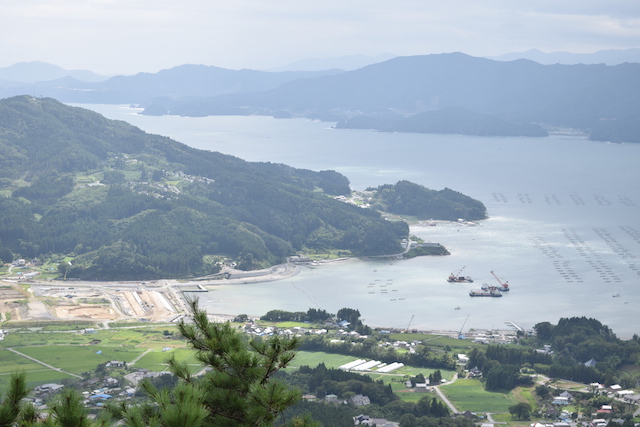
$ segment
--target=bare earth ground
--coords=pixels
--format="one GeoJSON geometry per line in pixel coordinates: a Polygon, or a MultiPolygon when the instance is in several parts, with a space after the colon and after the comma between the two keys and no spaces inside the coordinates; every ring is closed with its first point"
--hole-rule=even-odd
{"type": "MultiPolygon", "coordinates": [[[[167,280],[148,282],[95,282],[73,281],[22,281],[6,279],[0,279],[0,320],[26,321],[47,320],[94,320],[98,322],[104,322],[128,320],[144,320],[152,322],[169,322],[186,313],[186,302],[181,290],[197,288],[206,292],[207,287],[224,284],[265,282],[277,280],[297,274],[300,268],[292,264],[283,264],[259,271],[247,272],[230,269],[224,269],[225,276],[210,276],[186,282],[167,280]]],[[[212,314],[213,318],[220,321],[230,320],[228,315],[224,316],[212,314]]]]}

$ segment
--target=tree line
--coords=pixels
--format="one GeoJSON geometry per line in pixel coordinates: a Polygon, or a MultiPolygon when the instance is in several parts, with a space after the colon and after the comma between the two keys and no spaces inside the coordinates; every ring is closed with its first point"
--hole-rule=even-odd
{"type": "Polygon", "coordinates": [[[483,349],[473,349],[469,355],[468,367],[481,369],[487,390],[508,390],[518,385],[531,385],[531,378],[523,370],[529,370],[554,378],[562,378],[584,383],[620,384],[624,387],[635,387],[633,379],[620,373],[619,368],[625,364],[636,365],[640,357],[640,338],[636,333],[631,340],[621,340],[605,325],[595,319],[583,317],[560,318],[557,326],[547,322],[540,322],[534,326],[537,335],[527,338],[522,336],[521,341],[525,344],[539,347],[540,351],[513,347],[490,345],[483,349]],[[542,351],[542,345],[549,345],[553,352],[542,351]],[[596,361],[595,366],[589,366],[585,363],[592,359],[596,361]]]}

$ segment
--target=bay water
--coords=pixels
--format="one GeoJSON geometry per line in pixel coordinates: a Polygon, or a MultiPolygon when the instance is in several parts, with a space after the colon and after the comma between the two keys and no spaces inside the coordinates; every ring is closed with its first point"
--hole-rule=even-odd
{"type": "Polygon", "coordinates": [[[148,132],[167,136],[193,147],[230,154],[249,161],[275,162],[313,170],[335,170],[347,176],[356,190],[406,179],[436,190],[448,187],[484,202],[490,218],[473,225],[439,222],[436,226],[412,225],[411,232],[427,241],[442,243],[452,255],[397,261],[350,260],[305,268],[296,276],[275,282],[219,286],[199,298],[210,313],[262,315],[270,310],[305,311],[312,306],[334,313],[343,307],[358,308],[365,323],[375,327],[432,330],[505,329],[508,321],[527,329],[544,320],[555,324],[562,317],[582,316],[596,318],[624,339],[640,332],[640,170],[640,144],[617,144],[589,141],[577,135],[552,136],[547,138],[487,137],[391,133],[332,129],[333,123],[296,119],[276,119],[260,116],[219,116],[196,118],[172,116],[141,116],[138,109],[116,105],[77,105],[100,113],[109,118],[124,120],[148,132]],[[469,297],[469,291],[485,283],[498,285],[491,271],[512,288],[501,298],[469,297]],[[471,276],[475,283],[448,283],[446,277],[463,269],[461,274],[471,276]]]}

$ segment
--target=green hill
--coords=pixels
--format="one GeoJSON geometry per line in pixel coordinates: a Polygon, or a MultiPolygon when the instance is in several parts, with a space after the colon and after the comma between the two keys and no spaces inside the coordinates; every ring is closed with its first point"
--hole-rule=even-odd
{"type": "Polygon", "coordinates": [[[76,257],[67,270],[67,276],[89,279],[148,279],[156,277],[178,277],[210,273],[217,270],[216,259],[226,257],[238,263],[240,268],[253,269],[280,262],[297,251],[339,249],[355,255],[400,253],[400,239],[408,234],[406,223],[385,221],[377,211],[363,209],[336,201],[332,196],[350,193],[348,178],[333,171],[314,172],[271,163],[250,163],[229,155],[194,149],[165,137],[148,134],[123,122],[109,120],[93,112],[64,105],[54,100],[20,96],[0,101],[0,196],[0,256],[6,263],[15,256],[30,258],[62,253],[76,257]]]}
{"type": "Polygon", "coordinates": [[[370,204],[376,209],[401,215],[408,215],[426,219],[427,218],[439,219],[455,221],[460,218],[471,220],[477,220],[486,219],[486,208],[483,203],[463,194],[447,188],[439,191],[429,189],[423,186],[407,181],[400,181],[394,185],[386,184],[370,190],[374,192],[370,204]]]}

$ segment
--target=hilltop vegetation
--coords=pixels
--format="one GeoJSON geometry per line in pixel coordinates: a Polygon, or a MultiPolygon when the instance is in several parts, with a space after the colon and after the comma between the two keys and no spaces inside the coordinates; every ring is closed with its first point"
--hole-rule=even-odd
{"type": "Polygon", "coordinates": [[[520,343],[541,348],[544,344],[550,347],[549,351],[541,351],[527,350],[497,346],[488,346],[485,350],[475,349],[470,352],[468,366],[479,368],[482,372],[487,390],[508,390],[519,384],[532,383],[532,378],[523,374],[523,368],[528,368],[530,372],[534,372],[554,378],[570,379],[582,383],[619,384],[626,388],[635,388],[639,380],[621,371],[623,366],[637,365],[640,357],[640,338],[636,333],[631,340],[621,340],[606,326],[595,319],[582,317],[560,318],[557,326],[545,321],[535,325],[536,336],[522,339],[520,343]],[[587,364],[592,359],[593,365],[587,364]]]}
{"type": "Polygon", "coordinates": [[[342,255],[369,256],[402,252],[400,241],[408,236],[408,226],[402,221],[387,221],[376,211],[337,201],[334,196],[350,194],[348,178],[334,171],[315,172],[272,163],[250,163],[229,155],[194,149],[165,137],[148,134],[123,122],[109,120],[93,112],[64,105],[54,100],[21,96],[0,101],[0,255],[6,263],[16,257],[31,258],[62,254],[73,257],[73,262],[59,265],[61,274],[68,278],[114,280],[193,276],[216,272],[222,259],[227,258],[241,269],[250,270],[275,264],[300,251],[342,250],[342,255]]]}
{"type": "Polygon", "coordinates": [[[480,220],[486,218],[486,209],[483,203],[460,193],[447,188],[440,191],[432,190],[420,185],[406,181],[400,181],[394,185],[386,184],[373,189],[367,189],[374,192],[370,202],[375,209],[396,214],[416,216],[422,218],[435,218],[454,221],[460,218],[468,220],[480,220]]]}
{"type": "Polygon", "coordinates": [[[112,121],[87,110],[69,107],[51,99],[38,99],[24,96],[3,100],[0,104],[0,190],[5,197],[0,197],[0,252],[8,263],[13,255],[29,258],[55,253],[76,255],[73,265],[64,268],[66,276],[93,279],[151,278],[161,276],[181,276],[214,272],[217,268],[213,260],[208,264],[203,260],[206,255],[228,256],[239,264],[240,268],[251,269],[279,262],[296,251],[328,247],[359,255],[394,253],[401,252],[400,241],[409,231],[405,223],[385,221],[377,212],[341,203],[328,196],[350,193],[348,178],[333,171],[314,172],[271,163],[250,163],[228,155],[193,149],[167,138],[148,134],[123,122],[112,121]]]}

